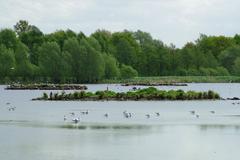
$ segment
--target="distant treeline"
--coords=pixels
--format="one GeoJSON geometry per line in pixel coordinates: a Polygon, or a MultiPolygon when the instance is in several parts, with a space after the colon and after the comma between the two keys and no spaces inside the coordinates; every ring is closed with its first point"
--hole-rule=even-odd
{"type": "Polygon", "coordinates": [[[98,82],[104,79],[125,79],[140,76],[217,76],[240,75],[240,35],[235,35],[234,37],[212,36],[201,35],[195,42],[188,43],[180,49],[172,45],[168,46],[159,40],[153,39],[149,33],[138,31],[134,32],[125,30],[126,31],[112,33],[105,30],[99,30],[87,37],[83,32],[77,33],[71,30],[59,30],[53,33],[45,34],[38,29],[35,25],[30,25],[27,21],[21,20],[14,27],[14,29],[2,29],[0,32],[0,82],[16,81],[25,82],[43,82],[66,83],[93,83],[98,82]]]}

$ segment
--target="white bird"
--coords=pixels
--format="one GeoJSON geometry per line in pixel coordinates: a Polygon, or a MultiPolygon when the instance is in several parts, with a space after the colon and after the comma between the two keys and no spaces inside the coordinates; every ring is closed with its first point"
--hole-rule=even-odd
{"type": "Polygon", "coordinates": [[[15,107],[11,107],[7,109],[10,111],[13,111],[17,108],[15,107]]]}
{"type": "Polygon", "coordinates": [[[125,112],[124,110],[123,115],[125,118],[129,118],[129,114],[126,110],[125,112]]]}
{"type": "Polygon", "coordinates": [[[73,122],[76,123],[80,122],[80,118],[76,118],[72,119],[73,122]]]}

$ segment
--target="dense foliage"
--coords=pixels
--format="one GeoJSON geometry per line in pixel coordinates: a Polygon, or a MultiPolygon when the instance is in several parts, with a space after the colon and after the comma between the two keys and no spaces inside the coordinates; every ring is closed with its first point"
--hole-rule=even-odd
{"type": "Polygon", "coordinates": [[[240,75],[240,34],[232,37],[201,35],[194,43],[188,43],[180,49],[172,45],[169,46],[158,40],[153,39],[149,33],[138,31],[135,32],[127,31],[112,33],[105,30],[98,30],[89,36],[84,35],[82,32],[76,33],[71,30],[59,30],[53,33],[47,34],[42,33],[36,26],[30,24],[26,21],[21,20],[14,26],[14,30],[10,29],[4,29],[0,30],[0,81],[5,82],[9,81],[36,82],[73,83],[93,83],[98,82],[104,79],[126,79],[138,76],[219,76],[240,75]]]}
{"type": "Polygon", "coordinates": [[[150,88],[140,89],[135,91],[121,92],[122,93],[107,90],[105,91],[98,91],[94,93],[92,92],[87,92],[83,91],[79,92],[69,93],[68,94],[63,91],[62,93],[54,93],[50,92],[50,94],[44,93],[42,97],[33,100],[87,100],[118,100],[136,100],[134,101],[141,100],[205,100],[203,99],[211,100],[220,99],[220,95],[216,93],[210,90],[211,91],[205,92],[201,92],[189,91],[185,92],[182,90],[171,90],[169,91],[159,90],[153,87],[148,87],[150,88]]]}

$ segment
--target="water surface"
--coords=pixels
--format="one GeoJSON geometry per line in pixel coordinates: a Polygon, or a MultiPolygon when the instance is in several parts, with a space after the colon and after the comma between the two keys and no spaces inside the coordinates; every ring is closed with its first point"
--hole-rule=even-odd
{"type": "MultiPolygon", "coordinates": [[[[90,160],[135,160],[144,159],[157,160],[161,159],[168,160],[200,160],[204,159],[209,160],[225,160],[238,159],[239,153],[238,147],[240,144],[240,106],[234,101],[148,101],[136,102],[132,101],[124,102],[81,102],[77,101],[69,102],[31,101],[31,99],[42,95],[43,91],[20,91],[4,90],[4,86],[0,86],[0,159],[13,160],[20,160],[18,159],[30,160],[34,159],[41,160],[53,160],[51,159],[64,160],[68,159],[75,160],[83,159],[90,160]],[[70,112],[74,112],[82,121],[78,124],[72,124],[70,112]],[[133,113],[133,117],[129,119],[124,118],[122,112],[126,111],[133,113]],[[16,111],[9,111],[7,102],[16,107],[16,111]],[[199,117],[198,119],[188,111],[195,110],[199,117]],[[89,110],[89,115],[83,115],[80,113],[85,110],[89,110]],[[160,112],[160,117],[156,116],[155,112],[160,112]],[[62,120],[65,114],[67,118],[67,121],[62,120]],[[103,115],[108,112],[108,119],[103,115]],[[146,114],[150,114],[150,118],[145,117],[146,114]],[[215,110],[215,115],[209,112],[215,110]]],[[[216,91],[223,97],[240,97],[240,84],[196,84],[192,83],[187,86],[172,87],[168,86],[159,88],[168,90],[175,89],[206,91],[210,89],[216,91]]],[[[107,88],[116,91],[128,91],[132,87],[123,87],[119,85],[88,85],[89,91],[103,90],[107,88]]]]}

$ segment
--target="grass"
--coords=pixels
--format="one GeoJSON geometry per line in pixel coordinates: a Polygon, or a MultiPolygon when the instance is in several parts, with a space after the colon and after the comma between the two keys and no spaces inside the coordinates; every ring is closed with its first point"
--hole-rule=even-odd
{"type": "Polygon", "coordinates": [[[159,77],[138,77],[130,79],[122,80],[103,80],[102,83],[240,83],[240,77],[238,76],[161,76],[159,77]]]}

